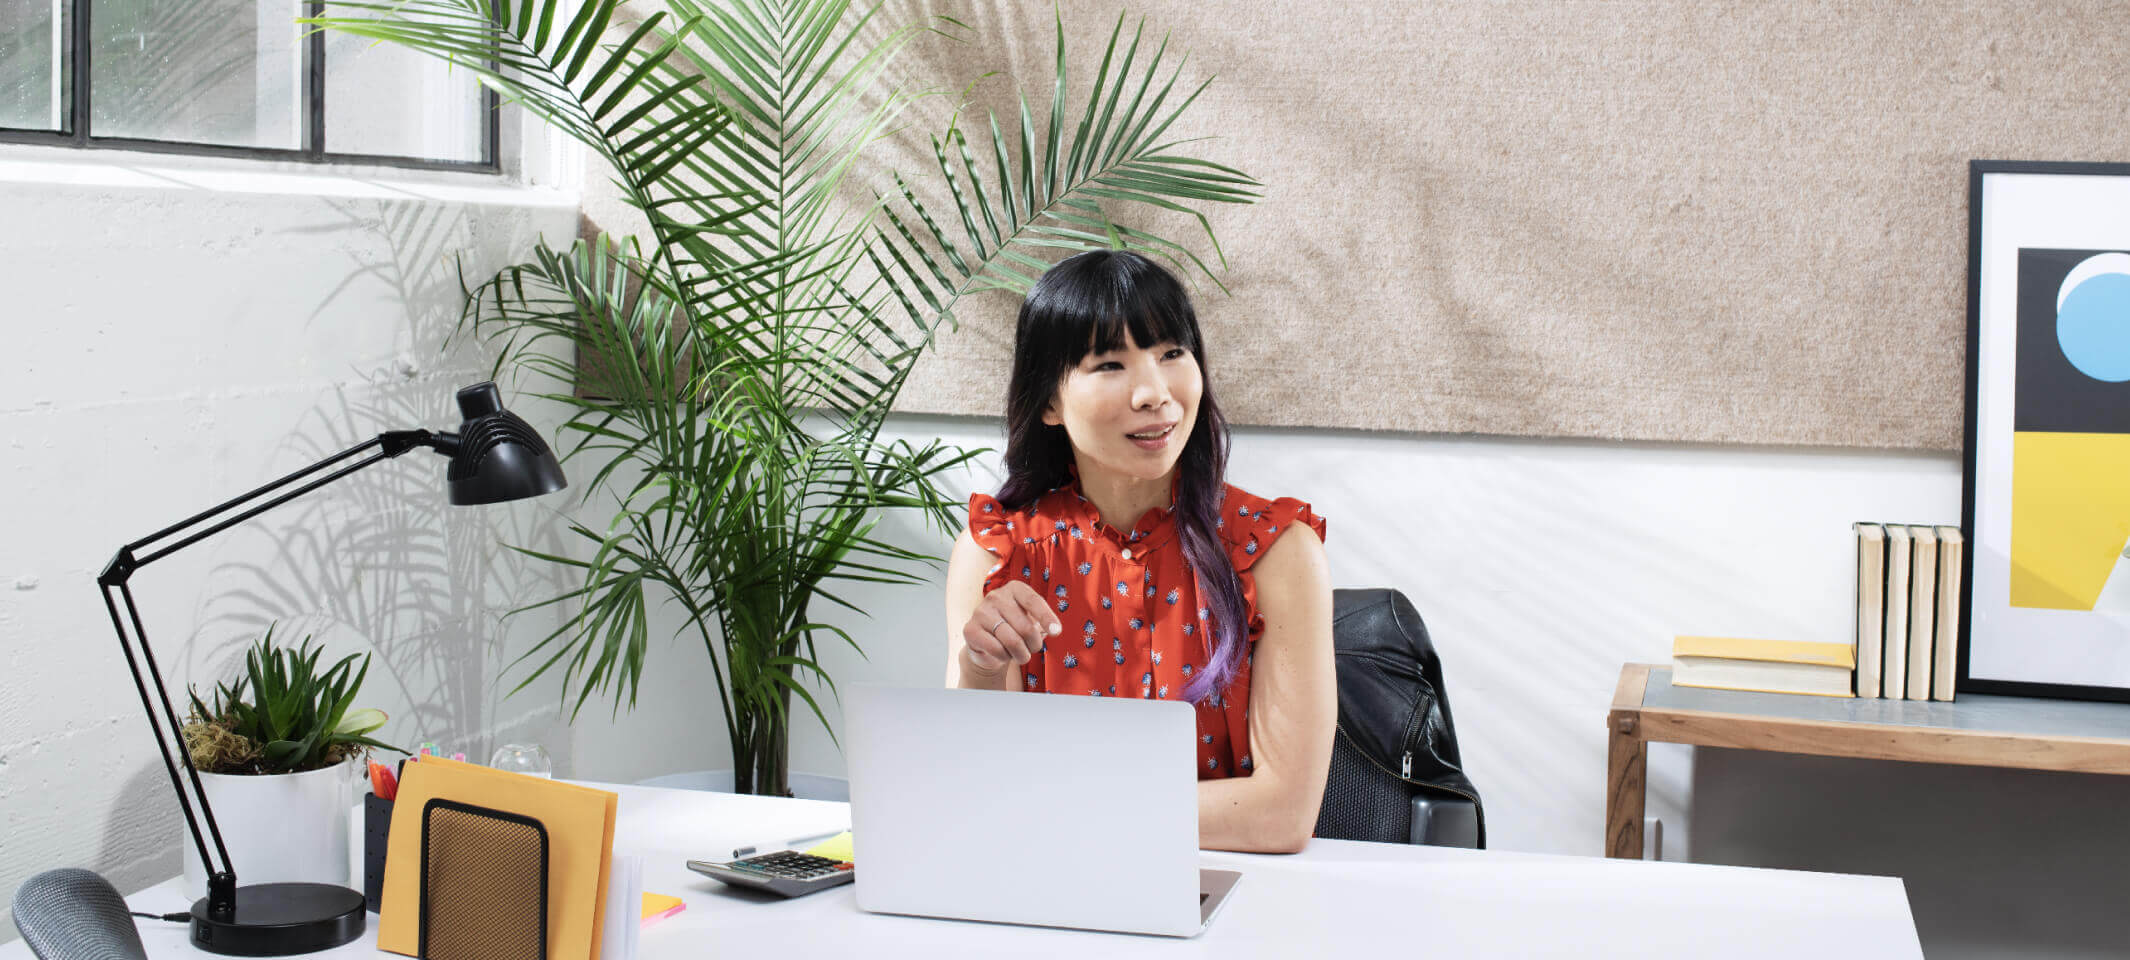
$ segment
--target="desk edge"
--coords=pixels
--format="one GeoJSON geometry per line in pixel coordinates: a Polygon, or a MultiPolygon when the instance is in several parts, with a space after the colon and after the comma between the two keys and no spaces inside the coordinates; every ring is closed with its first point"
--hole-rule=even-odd
{"type": "Polygon", "coordinates": [[[1633,733],[1632,727],[1625,728],[1619,727],[1619,720],[1631,719],[1642,710],[1649,676],[1656,665],[1637,663],[1628,663],[1623,665],[1609,716],[1609,726],[1616,732],[1633,733]]]}
{"type": "Polygon", "coordinates": [[[1644,741],[1824,756],[2072,772],[2130,775],[2130,740],[2107,738],[1983,731],[1852,721],[1817,720],[1670,708],[1637,707],[1635,734],[1644,741]]]}

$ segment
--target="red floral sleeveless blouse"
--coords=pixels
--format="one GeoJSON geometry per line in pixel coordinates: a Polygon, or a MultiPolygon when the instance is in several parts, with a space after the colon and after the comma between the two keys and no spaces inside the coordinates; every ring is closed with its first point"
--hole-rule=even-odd
{"type": "MultiPolygon", "coordinates": [[[[1180,700],[1194,672],[1210,658],[1209,604],[1202,602],[1177,538],[1173,506],[1148,510],[1129,531],[1108,527],[1074,482],[1051,490],[1020,511],[1008,512],[992,495],[971,495],[969,524],[973,540],[999,559],[983,581],[985,595],[1018,578],[1050,601],[1064,629],[1022,668],[1027,691],[1180,700]]],[[[1251,649],[1265,627],[1257,606],[1252,568],[1283,530],[1305,522],[1322,538],[1327,526],[1305,502],[1293,498],[1265,499],[1226,485],[1216,533],[1238,573],[1246,603],[1249,647],[1229,685],[1197,705],[1198,779],[1246,776],[1252,771],[1247,723],[1251,649]]]]}

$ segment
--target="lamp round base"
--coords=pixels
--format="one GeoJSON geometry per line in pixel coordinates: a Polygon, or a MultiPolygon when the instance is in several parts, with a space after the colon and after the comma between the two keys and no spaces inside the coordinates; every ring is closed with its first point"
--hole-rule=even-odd
{"type": "Polygon", "coordinates": [[[235,912],[221,916],[211,915],[206,897],[195,902],[191,909],[191,943],[199,949],[218,954],[244,956],[278,956],[306,953],[338,946],[360,937],[366,929],[365,902],[362,893],[340,886],[325,883],[285,882],[240,886],[235,891],[235,912]]]}

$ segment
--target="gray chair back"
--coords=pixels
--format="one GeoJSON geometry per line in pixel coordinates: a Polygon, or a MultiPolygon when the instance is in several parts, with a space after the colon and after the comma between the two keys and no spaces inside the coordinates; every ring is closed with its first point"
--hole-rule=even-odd
{"type": "Polygon", "coordinates": [[[13,919],[24,940],[40,960],[146,960],[146,950],[125,901],[108,881],[92,871],[76,868],[60,868],[36,874],[18,888],[12,902],[13,919]]]}

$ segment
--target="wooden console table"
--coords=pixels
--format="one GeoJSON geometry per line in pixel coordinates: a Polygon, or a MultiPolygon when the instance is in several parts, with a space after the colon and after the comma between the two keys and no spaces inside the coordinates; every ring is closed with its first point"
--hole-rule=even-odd
{"type": "Polygon", "coordinates": [[[1826,756],[2130,775],[2130,704],[1963,694],[1954,702],[1837,698],[1674,687],[1667,666],[1626,664],[1610,712],[1605,851],[1609,858],[1640,858],[1643,847],[1647,743],[1660,742],[1826,756]]]}

